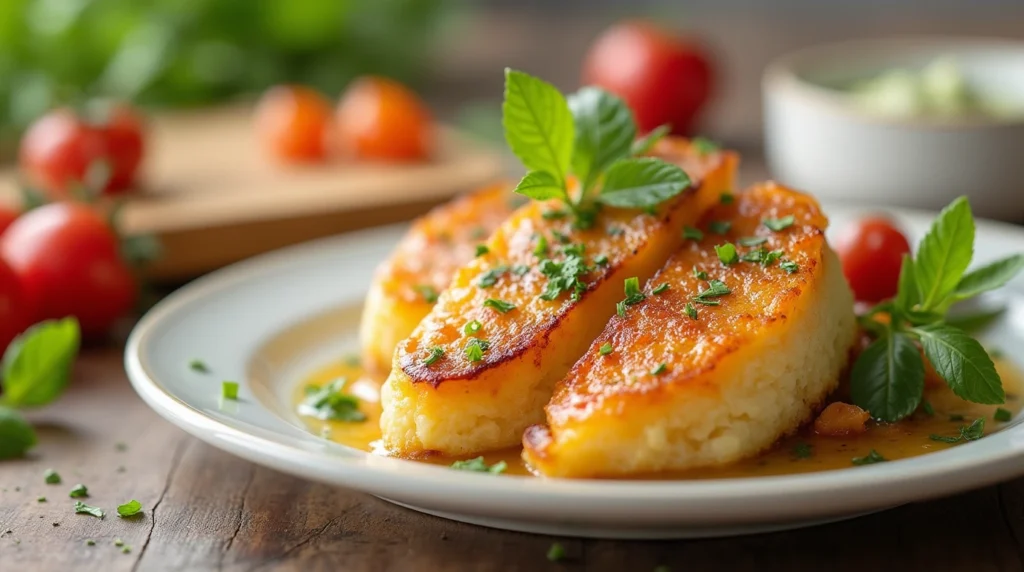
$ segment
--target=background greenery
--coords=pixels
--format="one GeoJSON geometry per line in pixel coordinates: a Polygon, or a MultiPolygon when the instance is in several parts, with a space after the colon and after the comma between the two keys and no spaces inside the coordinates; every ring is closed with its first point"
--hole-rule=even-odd
{"type": "Polygon", "coordinates": [[[182,106],[208,103],[259,90],[283,81],[308,83],[333,96],[355,75],[373,72],[414,84],[420,76],[431,44],[452,8],[451,0],[0,0],[0,135],[10,136],[54,104],[78,102],[92,95],[131,99],[144,106],[182,106]]]}

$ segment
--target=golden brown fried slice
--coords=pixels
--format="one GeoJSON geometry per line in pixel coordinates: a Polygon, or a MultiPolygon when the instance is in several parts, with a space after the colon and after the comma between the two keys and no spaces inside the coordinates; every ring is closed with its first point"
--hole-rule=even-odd
{"type": "Polygon", "coordinates": [[[361,354],[366,371],[383,378],[390,369],[395,346],[410,335],[416,326],[429,313],[441,291],[447,287],[455,271],[474,257],[477,244],[483,244],[497,226],[524,202],[511,193],[511,184],[501,182],[463,196],[434,209],[414,223],[389,257],[378,267],[365,302],[360,329],[361,354]]]}
{"type": "Polygon", "coordinates": [[[542,409],[555,385],[598,334],[623,295],[623,280],[630,276],[650,277],[682,242],[682,226],[693,223],[733,187],[736,159],[731,153],[702,154],[685,143],[676,143],[677,163],[682,163],[694,183],[690,189],[661,205],[653,215],[615,208],[603,208],[591,230],[575,230],[571,218],[560,216],[562,204],[533,202],[521,208],[497,229],[487,243],[488,252],[460,269],[429,315],[396,350],[391,373],[382,390],[382,431],[386,447],[396,454],[411,455],[433,452],[459,456],[518,444],[524,428],[543,419],[542,409]],[[579,277],[583,289],[573,301],[571,289],[547,300],[541,296],[551,286],[553,266],[541,264],[544,257],[559,265],[571,264],[570,257],[590,269],[579,277]]]}
{"type": "Polygon", "coordinates": [[[726,464],[757,453],[806,422],[836,385],[855,335],[853,302],[836,257],[824,239],[827,220],[813,198],[767,182],[736,196],[733,204],[716,207],[700,225],[704,238],[686,243],[644,287],[645,298],[613,319],[557,388],[546,410],[547,424],[530,427],[524,436],[524,457],[534,469],[547,476],[582,477],[626,475],[726,464]],[[728,242],[736,247],[738,260],[732,263],[729,247],[718,248],[728,242]]]}

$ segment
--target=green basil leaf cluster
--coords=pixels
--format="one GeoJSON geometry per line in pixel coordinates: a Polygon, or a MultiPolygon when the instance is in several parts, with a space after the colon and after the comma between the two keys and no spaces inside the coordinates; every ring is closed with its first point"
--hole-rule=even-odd
{"type": "Polygon", "coordinates": [[[637,129],[632,112],[620,98],[606,91],[593,87],[586,87],[566,98],[554,86],[520,71],[506,69],[504,102],[502,110],[505,136],[510,148],[528,170],[514,191],[536,200],[561,199],[576,214],[578,223],[592,221],[593,201],[619,208],[650,209],[680,193],[690,185],[689,177],[678,167],[655,158],[633,156],[646,152],[669,131],[667,127],[654,130],[643,139],[636,141],[637,129]],[[575,175],[580,185],[579,192],[569,193],[569,175],[575,175]],[[600,190],[592,202],[590,196],[596,188],[600,190]]]}
{"type": "Polygon", "coordinates": [[[952,304],[1003,286],[1024,268],[1024,255],[1016,254],[967,272],[973,256],[975,225],[968,200],[961,196],[942,210],[918,246],[916,255],[904,257],[895,298],[878,305],[861,318],[861,325],[877,339],[858,358],[851,372],[851,396],[855,404],[867,410],[876,418],[890,422],[899,420],[913,413],[921,403],[924,386],[924,362],[920,352],[955,394],[968,401],[985,404],[1004,403],[1005,395],[1000,378],[990,357],[982,345],[965,331],[948,323],[946,314],[952,304]],[[878,313],[887,313],[890,319],[886,322],[873,319],[878,313]]]}

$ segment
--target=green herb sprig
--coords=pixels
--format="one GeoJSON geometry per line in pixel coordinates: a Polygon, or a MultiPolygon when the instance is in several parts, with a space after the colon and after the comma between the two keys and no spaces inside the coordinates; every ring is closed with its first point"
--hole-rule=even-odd
{"type": "Polygon", "coordinates": [[[335,420],[349,422],[361,422],[366,421],[367,417],[359,408],[359,400],[354,396],[344,392],[348,382],[347,378],[341,377],[321,387],[311,386],[307,388],[305,398],[298,408],[300,414],[318,418],[322,420],[335,420]]]}
{"type": "Polygon", "coordinates": [[[952,304],[1003,286],[1024,267],[1024,255],[1018,254],[992,262],[971,272],[966,272],[973,255],[975,224],[967,198],[960,197],[943,209],[919,244],[916,255],[904,257],[896,297],[875,306],[859,317],[860,325],[875,339],[858,357],[851,372],[851,396],[855,404],[870,412],[873,417],[891,423],[912,414],[922,402],[925,373],[921,350],[938,374],[956,395],[968,401],[984,404],[1004,404],[1005,395],[1000,378],[989,355],[980,343],[963,330],[948,323],[946,316],[952,304]],[[888,321],[874,319],[880,314],[888,314],[888,321]]]}

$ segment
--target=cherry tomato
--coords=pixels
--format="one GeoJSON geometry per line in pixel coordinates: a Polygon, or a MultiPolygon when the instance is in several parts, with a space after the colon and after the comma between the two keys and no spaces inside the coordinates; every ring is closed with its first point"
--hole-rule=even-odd
{"type": "Polygon", "coordinates": [[[14,338],[30,325],[31,317],[20,282],[17,276],[4,261],[0,258],[0,356],[14,338]]]}
{"type": "Polygon", "coordinates": [[[19,211],[9,207],[0,206],[0,235],[2,235],[5,231],[20,215],[19,211]]]}
{"type": "Polygon", "coordinates": [[[584,63],[583,83],[600,86],[622,97],[632,109],[640,132],[647,132],[662,124],[670,124],[674,134],[690,135],[701,107],[709,98],[713,85],[713,70],[703,49],[693,41],[676,37],[652,23],[643,21],[626,21],[607,29],[590,47],[584,63]]]}
{"type": "Polygon", "coordinates": [[[386,78],[369,76],[358,79],[347,88],[338,105],[335,116],[338,129],[338,146],[344,154],[355,158],[391,161],[412,161],[425,159],[432,153],[434,133],[433,122],[429,112],[418,96],[401,84],[386,78]]]}
{"type": "Polygon", "coordinates": [[[55,197],[64,197],[74,185],[84,182],[90,166],[98,162],[105,162],[110,170],[108,179],[101,191],[106,194],[122,193],[131,187],[144,153],[144,140],[142,122],[134,111],[123,105],[105,106],[103,111],[95,113],[95,121],[88,121],[67,108],[53,110],[32,124],[21,141],[19,157],[20,167],[30,183],[55,197]]]}
{"type": "Polygon", "coordinates": [[[327,99],[312,89],[300,86],[275,86],[263,94],[256,108],[256,129],[263,144],[273,156],[287,162],[305,162],[321,160],[326,156],[325,134],[331,122],[331,107],[327,99]]]}
{"type": "Polygon", "coordinates": [[[54,319],[74,315],[79,321],[84,335],[93,336],[105,333],[115,320],[127,313],[135,303],[137,292],[134,277],[120,257],[117,236],[99,214],[81,203],[58,202],[39,207],[21,216],[0,239],[0,257],[6,260],[19,279],[29,307],[34,309],[35,320],[54,319]]]}
{"type": "Polygon", "coordinates": [[[888,219],[875,217],[863,219],[846,228],[841,234],[836,243],[836,250],[841,260],[844,274],[857,300],[868,302],[877,302],[896,296],[903,255],[910,252],[910,246],[904,235],[888,219]]]}

